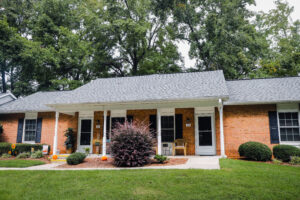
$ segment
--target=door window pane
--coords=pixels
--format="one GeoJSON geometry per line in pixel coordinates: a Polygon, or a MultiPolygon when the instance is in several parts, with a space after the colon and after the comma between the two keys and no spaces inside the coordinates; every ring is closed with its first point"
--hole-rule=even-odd
{"type": "Polygon", "coordinates": [[[199,142],[199,146],[212,146],[212,130],[211,121],[211,117],[198,117],[198,126],[199,142]]]}
{"type": "Polygon", "coordinates": [[[80,145],[90,145],[91,139],[91,127],[92,121],[90,120],[81,120],[81,130],[80,145]]]}

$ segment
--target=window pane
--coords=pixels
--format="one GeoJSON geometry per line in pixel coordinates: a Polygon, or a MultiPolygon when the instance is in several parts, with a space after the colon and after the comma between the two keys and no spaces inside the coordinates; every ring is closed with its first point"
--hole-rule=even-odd
{"type": "Polygon", "coordinates": [[[162,138],[162,142],[173,142],[174,140],[174,130],[162,130],[161,133],[162,138]]]}
{"type": "Polygon", "coordinates": [[[297,120],[293,120],[293,126],[299,126],[299,121],[297,120]]]}
{"type": "Polygon", "coordinates": [[[36,131],[36,120],[25,120],[25,126],[24,141],[35,141],[36,131]]]}
{"type": "Polygon", "coordinates": [[[172,116],[162,116],[161,119],[161,127],[162,129],[166,128],[170,128],[174,129],[174,117],[172,116]]]}
{"type": "Polygon", "coordinates": [[[292,119],[298,119],[298,114],[299,113],[296,112],[292,113],[292,119]]]}
{"type": "Polygon", "coordinates": [[[285,118],[284,115],[285,117],[284,113],[279,113],[279,119],[285,119],[285,118]]]}
{"type": "Polygon", "coordinates": [[[111,128],[113,129],[116,128],[118,123],[123,124],[124,124],[125,120],[125,117],[114,117],[110,120],[112,120],[111,128]]]}
{"type": "Polygon", "coordinates": [[[285,120],[280,120],[280,126],[285,126],[285,120]]]}

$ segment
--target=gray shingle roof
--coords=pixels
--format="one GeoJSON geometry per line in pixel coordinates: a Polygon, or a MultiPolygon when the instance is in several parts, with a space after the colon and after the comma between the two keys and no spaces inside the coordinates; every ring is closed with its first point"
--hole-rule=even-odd
{"type": "Polygon", "coordinates": [[[280,78],[258,79],[246,80],[226,81],[229,93],[229,100],[224,103],[226,104],[240,104],[255,103],[290,102],[296,102],[300,101],[300,77],[287,77],[285,78],[280,78]]]}
{"type": "Polygon", "coordinates": [[[55,100],[55,103],[62,104],[95,103],[104,103],[125,102],[148,101],[171,100],[198,99],[217,98],[228,97],[227,87],[226,86],[224,76],[222,71],[212,71],[208,72],[179,73],[175,74],[165,74],[129,77],[97,79],[69,93],[63,95],[55,100]]]}
{"type": "Polygon", "coordinates": [[[19,113],[35,111],[53,111],[53,109],[47,106],[46,105],[46,104],[50,104],[54,102],[55,99],[63,94],[69,93],[71,91],[57,91],[55,92],[38,92],[28,96],[24,98],[20,98],[14,101],[5,104],[1,106],[0,107],[0,113],[19,113]]]}

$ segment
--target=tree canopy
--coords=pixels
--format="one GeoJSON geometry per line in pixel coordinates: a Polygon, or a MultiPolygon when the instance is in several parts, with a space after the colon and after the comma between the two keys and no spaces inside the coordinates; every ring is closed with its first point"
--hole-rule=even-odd
{"type": "Polygon", "coordinates": [[[297,76],[300,72],[300,20],[292,21],[291,16],[293,9],[287,2],[280,0],[275,1],[276,7],[267,13],[261,12],[256,13],[248,9],[250,5],[256,4],[254,0],[1,0],[0,5],[0,54],[1,86],[2,93],[9,90],[17,96],[27,95],[40,90],[69,90],[74,89],[91,80],[102,77],[108,77],[162,73],[171,73],[193,71],[223,70],[225,75],[226,79],[235,79],[265,77],[297,76]],[[190,48],[189,53],[190,58],[196,60],[195,67],[185,68],[178,42],[187,42],[190,48]]]}

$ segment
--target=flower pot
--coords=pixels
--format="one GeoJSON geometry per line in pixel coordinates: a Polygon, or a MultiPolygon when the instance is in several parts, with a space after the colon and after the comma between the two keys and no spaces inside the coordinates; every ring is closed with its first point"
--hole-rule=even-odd
{"type": "Polygon", "coordinates": [[[67,154],[71,154],[73,152],[72,149],[73,148],[69,148],[68,150],[67,148],[67,154]]]}

